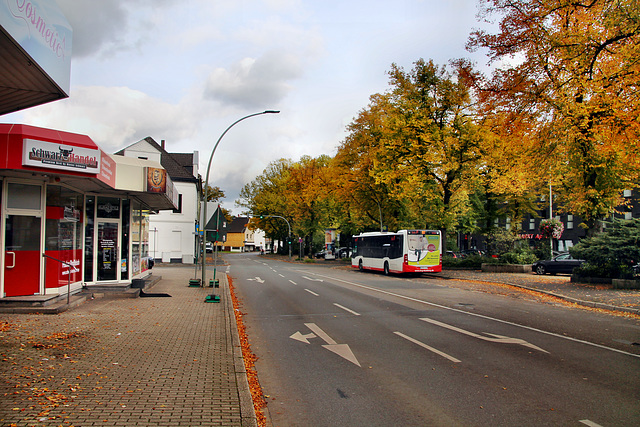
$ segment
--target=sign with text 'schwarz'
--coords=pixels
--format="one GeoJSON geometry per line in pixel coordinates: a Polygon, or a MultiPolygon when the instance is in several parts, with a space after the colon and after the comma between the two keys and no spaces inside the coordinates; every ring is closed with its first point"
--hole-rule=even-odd
{"type": "Polygon", "coordinates": [[[71,171],[92,174],[97,174],[100,170],[100,151],[98,150],[29,139],[24,139],[23,144],[23,165],[44,168],[71,171]]]}

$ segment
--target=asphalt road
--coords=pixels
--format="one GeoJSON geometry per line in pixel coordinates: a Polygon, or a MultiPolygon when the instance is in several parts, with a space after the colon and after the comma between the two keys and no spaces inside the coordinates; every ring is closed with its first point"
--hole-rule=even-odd
{"type": "Polygon", "coordinates": [[[275,426],[513,425],[640,426],[640,350],[630,342],[640,342],[640,322],[633,319],[546,304],[526,299],[469,291],[436,279],[391,277],[323,266],[295,264],[266,259],[252,254],[225,255],[242,310],[253,352],[259,357],[255,367],[268,402],[268,421],[275,426]]]}

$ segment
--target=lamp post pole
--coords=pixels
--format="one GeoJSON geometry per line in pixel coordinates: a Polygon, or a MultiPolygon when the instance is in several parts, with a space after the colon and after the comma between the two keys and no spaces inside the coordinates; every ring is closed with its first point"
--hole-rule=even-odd
{"type": "MultiPolygon", "coordinates": [[[[221,134],[213,148],[208,164],[204,186],[202,193],[203,211],[203,239],[204,244],[206,245],[206,234],[207,212],[208,184],[209,177],[212,160],[216,150],[221,140],[230,129],[238,123],[246,119],[256,116],[266,114],[276,114],[280,112],[275,110],[265,110],[265,111],[248,115],[237,120],[227,127],[223,133],[221,134]]],[[[206,248],[204,249],[202,260],[202,285],[204,288],[206,281],[206,248]]]]}

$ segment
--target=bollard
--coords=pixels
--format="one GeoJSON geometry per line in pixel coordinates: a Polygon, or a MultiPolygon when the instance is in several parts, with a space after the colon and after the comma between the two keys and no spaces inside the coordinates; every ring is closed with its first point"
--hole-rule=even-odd
{"type": "Polygon", "coordinates": [[[200,287],[201,279],[189,279],[189,287],[200,287]]]}
{"type": "Polygon", "coordinates": [[[205,299],[205,303],[219,303],[220,301],[220,296],[212,294],[210,295],[208,295],[205,299]]]}

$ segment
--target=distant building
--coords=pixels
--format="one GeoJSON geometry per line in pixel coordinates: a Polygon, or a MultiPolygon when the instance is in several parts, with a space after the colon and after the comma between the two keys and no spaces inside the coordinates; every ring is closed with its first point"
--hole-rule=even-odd
{"type": "Polygon", "coordinates": [[[123,149],[116,154],[128,157],[153,160],[163,165],[179,193],[177,209],[162,211],[150,216],[149,231],[149,253],[157,262],[194,264],[196,250],[196,222],[198,209],[200,186],[198,167],[198,152],[188,153],[170,153],[165,150],[164,139],[159,145],[152,137],[147,137],[123,149]]]}

